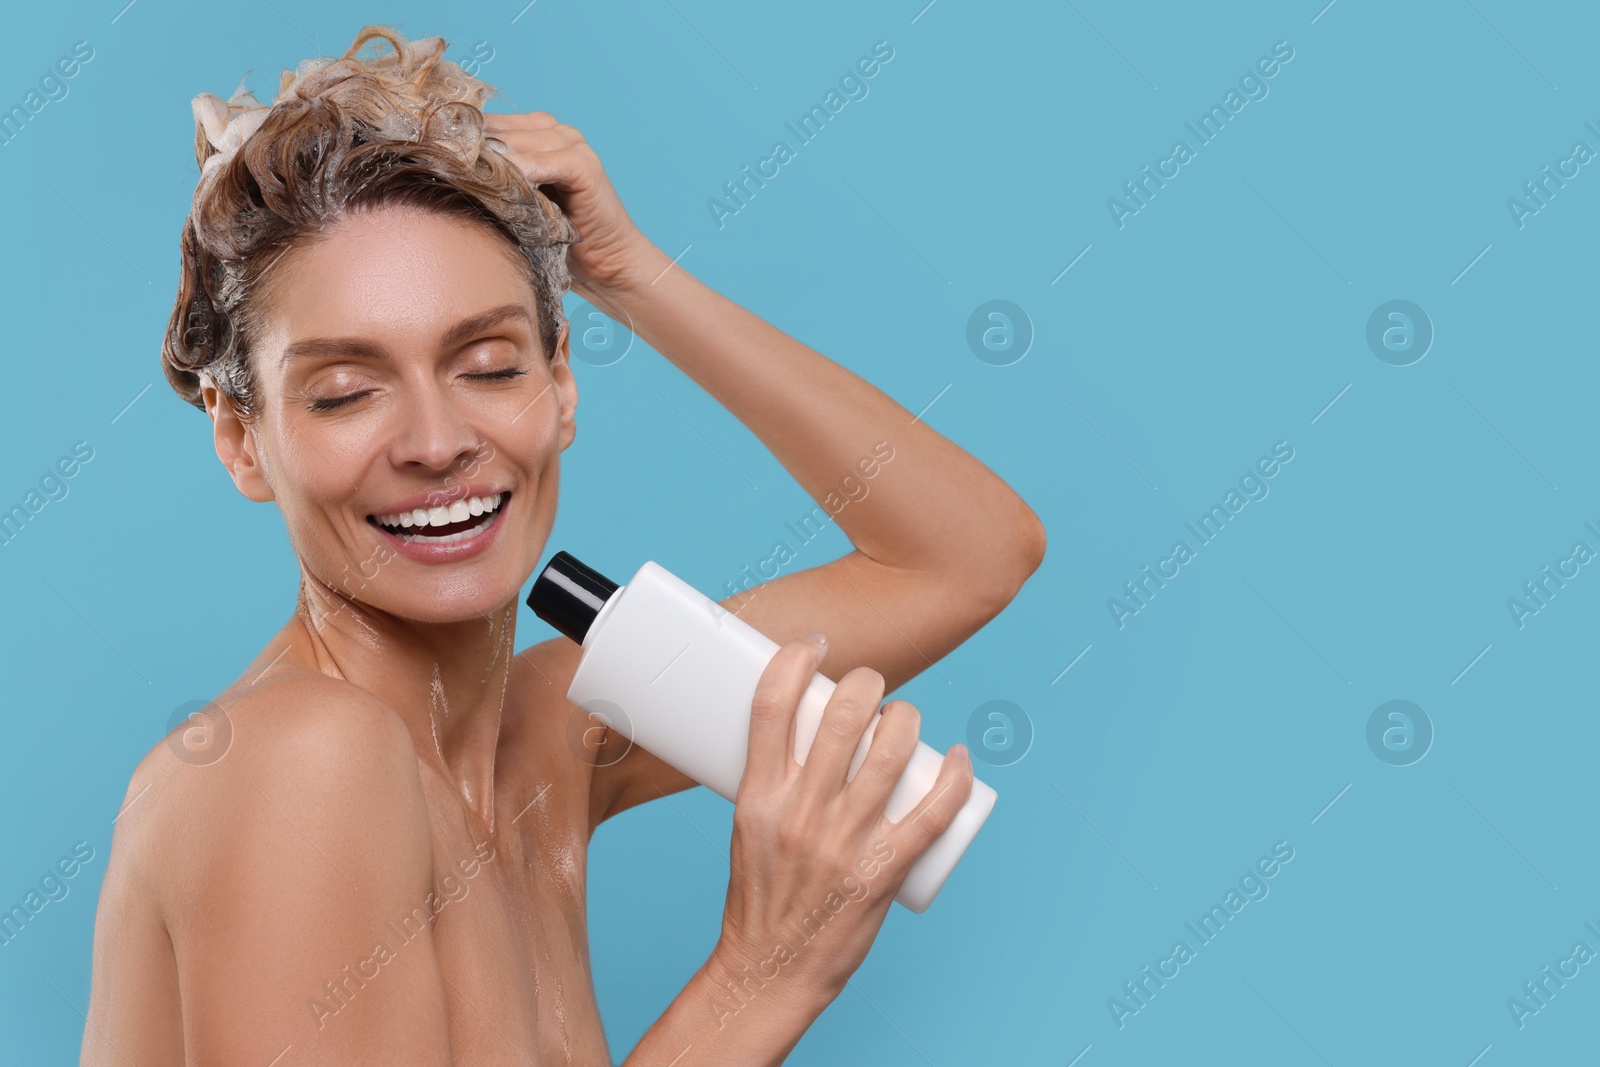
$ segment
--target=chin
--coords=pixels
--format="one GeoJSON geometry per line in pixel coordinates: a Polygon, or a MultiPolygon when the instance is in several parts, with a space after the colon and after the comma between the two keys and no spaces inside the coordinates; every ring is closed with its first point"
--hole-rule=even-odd
{"type": "Polygon", "coordinates": [[[385,594],[367,602],[368,606],[396,617],[420,623],[444,624],[487,620],[509,603],[515,604],[522,584],[510,576],[492,581],[480,581],[473,577],[463,576],[454,581],[421,583],[402,589],[393,583],[385,594]]]}
{"type": "Polygon", "coordinates": [[[514,600],[538,559],[521,557],[528,555],[518,512],[510,508],[511,491],[493,496],[494,509],[468,515],[464,504],[456,504],[461,513],[445,524],[445,508],[435,509],[439,516],[426,533],[369,515],[367,521],[380,538],[368,558],[358,567],[361,580],[373,583],[374,606],[402,617],[431,622],[451,622],[486,616],[514,600]],[[394,607],[376,603],[377,599],[388,600],[394,607]]]}

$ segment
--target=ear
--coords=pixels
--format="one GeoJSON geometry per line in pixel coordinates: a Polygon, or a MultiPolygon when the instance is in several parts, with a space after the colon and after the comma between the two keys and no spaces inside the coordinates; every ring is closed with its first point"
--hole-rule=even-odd
{"type": "Polygon", "coordinates": [[[560,449],[564,452],[572,443],[576,435],[575,412],[578,399],[577,383],[570,367],[570,324],[564,321],[558,338],[556,350],[550,366],[551,377],[558,392],[560,411],[561,440],[560,449]]]}
{"type": "Polygon", "coordinates": [[[230,398],[223,394],[209,375],[202,372],[200,376],[202,398],[207,412],[214,424],[214,443],[217,454],[240,493],[252,501],[265,503],[274,500],[274,495],[259,457],[255,433],[239,415],[230,398]]]}

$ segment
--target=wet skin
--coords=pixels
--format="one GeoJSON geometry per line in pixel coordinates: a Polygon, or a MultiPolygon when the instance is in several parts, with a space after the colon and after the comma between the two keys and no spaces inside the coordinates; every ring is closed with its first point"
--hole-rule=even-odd
{"type": "MultiPolygon", "coordinates": [[[[214,703],[226,710],[229,739],[220,756],[170,738],[155,745],[133,773],[117,822],[97,917],[83,1063],[500,1063],[610,1063],[589,973],[585,850],[599,821],[692,783],[638,747],[615,763],[584,748],[616,740],[572,730],[576,711],[564,700],[579,648],[561,637],[513,654],[520,591],[545,551],[557,504],[561,453],[574,441],[577,394],[564,333],[554,354],[543,351],[533,316],[509,314],[446,343],[452,327],[496,309],[533,306],[531,291],[496,236],[458,220],[390,210],[347,219],[292,256],[260,349],[261,417],[245,426],[212,387],[205,391],[218,455],[241,494],[279,508],[302,572],[297,613],[214,703]],[[465,486],[507,494],[491,545],[466,559],[428,564],[398,554],[369,520],[420,494],[465,486]],[[370,349],[325,348],[284,360],[281,355],[311,338],[360,338],[370,349]]],[[[583,294],[632,321],[640,338],[695,379],[757,433],[814,499],[821,501],[880,438],[892,438],[896,457],[865,499],[836,514],[856,549],[840,559],[783,575],[722,604],[780,644],[819,629],[832,639],[826,673],[836,680],[871,667],[881,697],[941,659],[1000,611],[1040,562],[1044,538],[1035,516],[999,478],[873,387],[707,289],[653,246],[644,248],[636,283],[583,294]]],[[[821,1008],[763,1019],[764,1004],[738,1016],[750,1034],[768,1023],[777,1037],[739,1062],[776,1062],[821,1008]]],[[[199,551],[193,578],[215,589],[215,625],[230,625],[228,576],[199,551]]],[[[654,1047],[652,1057],[700,1021],[695,1007],[654,1047]]],[[[629,255],[632,239],[591,246],[629,255]]]]}
{"type": "MultiPolygon", "coordinates": [[[[385,910],[356,915],[300,965],[306,977],[291,988],[260,988],[258,967],[210,968],[199,950],[187,955],[194,979],[240,983],[227,994],[245,1001],[279,996],[280,1006],[264,1063],[293,1045],[283,1064],[312,1049],[370,1054],[371,1045],[347,1046],[339,1030],[358,1036],[351,1014],[382,1015],[386,1000],[427,960],[416,939],[419,912],[434,914],[430,947],[445,984],[449,1045],[456,1063],[611,1064],[590,977],[586,904],[587,849],[601,798],[592,795],[594,757],[586,757],[569,741],[572,707],[562,697],[575,665],[577,646],[558,638],[514,656],[496,759],[495,804],[488,821],[464,801],[433,753],[410,750],[412,787],[423,798],[434,898],[419,890],[385,910]],[[393,955],[384,962],[373,955],[380,941],[393,955]]],[[[333,715],[350,711],[348,683],[319,673],[314,637],[296,619],[279,635],[291,650],[262,675],[266,656],[214,702],[226,709],[233,736],[228,753],[215,765],[186,764],[166,743],[155,747],[133,776],[97,915],[94,989],[85,1063],[183,1063],[183,1016],[174,943],[204,945],[212,924],[204,913],[252,902],[263,925],[302,923],[304,917],[259,899],[237,880],[278,864],[323,868],[322,893],[359,896],[337,868],[350,868],[319,833],[315,819],[294,809],[294,776],[281,767],[287,732],[312,733],[333,749],[312,762],[331,768],[385,732],[369,721],[320,734],[300,714],[285,720],[283,702],[333,715]],[[258,806],[284,825],[255,844],[268,850],[253,862],[193,868],[197,835],[225,848],[228,834],[205,805],[216,797],[203,778],[223,774],[221,763],[249,758],[246,748],[261,748],[258,806]]],[[[323,786],[318,803],[343,804],[347,818],[373,804],[358,792],[323,786]]]]}
{"type": "Polygon", "coordinates": [[[576,390],[562,352],[547,360],[533,318],[508,317],[448,347],[435,343],[449,325],[489,309],[533,302],[494,235],[440,217],[390,212],[352,219],[330,238],[297,253],[266,352],[309,338],[358,336],[382,344],[383,354],[313,353],[261,366],[265,414],[253,431],[218,420],[217,450],[246,497],[277,502],[303,567],[298,613],[214,704],[225,710],[229,737],[222,753],[186,751],[183,732],[153,747],[132,776],[101,895],[85,1062],[169,1063],[222,1050],[242,1056],[239,1023],[247,1019],[259,1062],[373,1054],[372,1033],[419,1055],[446,1041],[457,1062],[610,1063],[590,981],[585,906],[586,845],[608,797],[595,794],[591,762],[567,740],[567,690],[578,647],[560,638],[512,655],[518,589],[536,565],[554,516],[559,453],[573,439],[576,390]],[[422,492],[482,485],[507,493],[491,548],[443,565],[406,559],[366,519],[422,492]],[[354,394],[358,400],[318,411],[314,406],[354,394]],[[443,978],[442,996],[414,995],[443,978]],[[436,1018],[406,1006],[435,1002],[436,1018]]]}

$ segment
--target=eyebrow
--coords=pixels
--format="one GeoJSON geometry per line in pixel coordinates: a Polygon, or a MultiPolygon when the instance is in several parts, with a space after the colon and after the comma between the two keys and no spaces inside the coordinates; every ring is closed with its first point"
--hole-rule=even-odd
{"type": "MultiPolygon", "coordinates": [[[[285,365],[298,356],[312,354],[357,356],[382,359],[388,357],[383,347],[365,339],[354,337],[304,339],[287,346],[279,365],[285,365]]],[[[531,328],[534,324],[530,314],[523,304],[511,303],[492,308],[457,323],[444,333],[439,342],[441,348],[450,348],[478,333],[508,320],[519,319],[531,328]]]]}

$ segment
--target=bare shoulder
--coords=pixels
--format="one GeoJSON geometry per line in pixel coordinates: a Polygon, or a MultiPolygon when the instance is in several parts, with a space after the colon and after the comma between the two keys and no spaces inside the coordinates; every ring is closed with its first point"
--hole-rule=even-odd
{"type": "Polygon", "coordinates": [[[527,738],[543,745],[550,729],[564,729],[574,708],[566,699],[581,653],[580,647],[563,636],[530,645],[514,655],[511,683],[513,700],[507,706],[516,713],[503,722],[501,734],[527,738]]]}
{"type": "Polygon", "coordinates": [[[426,852],[428,823],[415,751],[401,719],[378,698],[351,683],[309,671],[293,671],[260,685],[229,690],[152,747],[133,772],[117,821],[112,853],[133,852],[136,865],[161,871],[151,885],[184,913],[183,905],[239,856],[239,837],[276,819],[296,824],[302,834],[323,826],[335,838],[349,827],[389,821],[395,811],[409,812],[416,840],[410,843],[426,852]],[[319,814],[323,809],[338,812],[332,819],[319,814]]]}
{"type": "Polygon", "coordinates": [[[565,696],[581,657],[581,647],[562,636],[531,646],[519,654],[536,674],[528,682],[529,689],[549,695],[541,713],[561,715],[560,727],[565,735],[567,749],[587,767],[589,774],[589,834],[608,818],[638,804],[693,787],[698,783],[628,738],[583,715],[565,696]]]}
{"type": "MultiPolygon", "coordinates": [[[[416,753],[401,719],[380,700],[354,685],[307,671],[289,671],[260,686],[231,690],[188,729],[217,731],[214,748],[168,737],[153,747],[134,773],[112,845],[157,909],[171,939],[179,979],[198,1021],[187,1039],[203,1061],[242,1062],[264,1051],[267,1061],[283,1049],[277,1034],[299,1027],[308,1016],[305,999],[351,960],[370,954],[378,929],[376,917],[402,914],[433,887],[432,830],[416,753]],[[259,992],[250,1002],[236,995],[246,984],[259,992]]],[[[413,951],[388,985],[396,996],[369,1010],[371,1027],[344,1027],[341,1039],[380,1038],[380,1044],[400,1050],[413,1039],[418,1062],[429,1062],[449,1035],[441,981],[431,947],[413,951]]]]}
{"type": "Polygon", "coordinates": [[[517,697],[509,706],[518,710],[501,725],[503,742],[524,747],[525,752],[558,753],[575,774],[582,775],[581,789],[587,792],[588,822],[586,832],[592,835],[608,802],[607,752],[628,743],[611,735],[603,725],[587,720],[566,696],[581,656],[581,647],[563,636],[532,644],[517,654],[512,680],[517,697]]]}
{"type": "Polygon", "coordinates": [[[565,637],[560,636],[530,645],[514,656],[517,662],[535,672],[535,684],[564,699],[581,654],[581,647],[565,637]]]}
{"type": "MultiPolygon", "coordinates": [[[[352,776],[375,769],[407,770],[406,756],[414,763],[415,752],[400,718],[378,697],[350,683],[305,669],[278,673],[271,681],[251,686],[235,686],[217,697],[149,749],[133,772],[122,809],[130,817],[137,806],[145,810],[171,807],[160,802],[163,796],[182,794],[186,800],[224,800],[233,789],[251,788],[258,775],[277,782],[305,765],[325,771],[338,769],[344,758],[363,751],[369,758],[344,768],[329,784],[334,788],[360,785],[352,776]],[[146,796],[157,802],[146,806],[146,796]]],[[[150,821],[145,818],[133,818],[134,824],[150,821]]]]}

